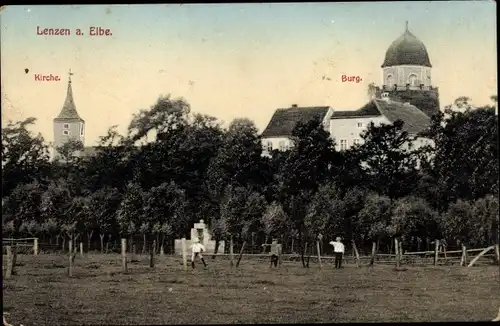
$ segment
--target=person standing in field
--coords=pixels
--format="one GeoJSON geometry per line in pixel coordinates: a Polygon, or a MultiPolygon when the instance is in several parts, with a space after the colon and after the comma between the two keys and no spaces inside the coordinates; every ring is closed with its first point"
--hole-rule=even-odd
{"type": "Polygon", "coordinates": [[[205,251],[205,249],[204,245],[200,243],[198,238],[194,238],[196,239],[193,239],[193,243],[191,248],[192,252],[191,259],[191,263],[193,270],[195,267],[195,258],[197,257],[201,260],[204,265],[205,269],[207,266],[207,265],[201,253],[205,251]]]}
{"type": "Polygon", "coordinates": [[[335,261],[335,268],[341,268],[342,260],[345,249],[345,247],[343,243],[341,242],[341,238],[337,236],[336,241],[332,241],[328,244],[330,244],[334,247],[335,261]]]}
{"type": "Polygon", "coordinates": [[[282,247],[281,249],[281,244],[279,244],[277,239],[273,239],[272,242],[270,251],[270,255],[271,259],[270,258],[271,268],[274,264],[274,267],[277,267],[279,263],[279,256],[281,255],[282,247]]]}

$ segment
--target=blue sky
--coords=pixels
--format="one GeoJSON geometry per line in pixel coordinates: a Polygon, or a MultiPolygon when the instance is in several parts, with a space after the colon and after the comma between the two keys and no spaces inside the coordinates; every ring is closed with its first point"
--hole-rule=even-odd
{"type": "Polygon", "coordinates": [[[66,88],[67,72],[70,67],[75,73],[73,86],[78,110],[87,122],[88,138],[91,143],[113,123],[125,127],[133,113],[152,104],[161,93],[185,97],[196,112],[211,114],[227,122],[237,117],[245,116],[255,121],[260,130],[264,128],[276,108],[296,103],[300,105],[328,105],[341,109],[356,109],[366,100],[366,87],[369,82],[380,83],[380,67],[387,47],[404,31],[405,21],[409,21],[410,30],[427,46],[433,68],[433,83],[440,88],[442,107],[461,95],[468,95],[478,104],[486,104],[497,88],[496,3],[492,1],[428,2],[401,2],[174,5],[40,6],[8,6],[0,13],[2,62],[2,92],[7,104],[2,104],[2,115],[15,120],[23,117],[34,116],[39,120],[37,127],[47,139],[51,138],[51,121],[61,108],[66,88]],[[86,34],[90,25],[112,29],[113,37],[69,36],[36,36],[37,25],[41,28],[81,28],[86,34]],[[33,76],[24,76],[25,67],[34,73],[58,74],[64,79],[59,83],[45,84],[35,83],[33,76]],[[360,84],[346,85],[339,82],[341,74],[360,75],[364,81],[360,84]],[[323,74],[333,79],[329,85],[321,81],[323,74]]]}

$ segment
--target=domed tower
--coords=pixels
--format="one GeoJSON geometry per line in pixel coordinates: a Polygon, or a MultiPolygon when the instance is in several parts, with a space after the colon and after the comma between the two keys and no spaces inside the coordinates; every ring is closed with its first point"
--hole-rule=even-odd
{"type": "Polygon", "coordinates": [[[439,111],[439,97],[438,88],[432,86],[431,73],[432,67],[426,47],[418,38],[409,31],[408,26],[408,22],[406,22],[406,28],[403,34],[392,43],[386,53],[384,61],[381,67],[383,77],[382,88],[377,88],[376,97],[381,98],[383,93],[391,100],[403,102],[408,102],[418,108],[429,116],[433,115],[439,111]]]}

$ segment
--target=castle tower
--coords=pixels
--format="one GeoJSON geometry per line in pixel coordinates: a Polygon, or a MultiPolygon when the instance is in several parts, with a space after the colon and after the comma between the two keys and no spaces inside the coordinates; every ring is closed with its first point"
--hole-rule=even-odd
{"type": "MultiPolygon", "coordinates": [[[[54,142],[54,157],[57,157],[57,148],[71,139],[80,140],[84,145],[85,133],[85,122],[78,114],[73,96],[71,76],[73,75],[70,69],[67,90],[65,101],[62,109],[58,116],[53,120],[54,142]]],[[[81,153],[75,153],[78,155],[81,153]]]]}
{"type": "Polygon", "coordinates": [[[376,97],[381,98],[384,92],[391,100],[403,102],[408,102],[418,108],[429,116],[433,115],[439,111],[439,97],[438,88],[432,86],[431,73],[432,67],[426,47],[420,40],[409,31],[408,26],[407,21],[404,33],[391,44],[386,53],[384,61],[381,67],[383,76],[382,87],[376,88],[376,97]]]}

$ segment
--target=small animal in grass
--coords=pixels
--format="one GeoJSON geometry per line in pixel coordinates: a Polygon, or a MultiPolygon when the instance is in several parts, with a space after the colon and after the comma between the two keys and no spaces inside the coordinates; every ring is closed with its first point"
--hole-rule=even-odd
{"type": "Polygon", "coordinates": [[[201,260],[206,269],[207,265],[202,255],[203,252],[206,251],[204,245],[200,243],[198,238],[194,238],[191,247],[191,253],[192,251],[191,260],[191,265],[194,270],[195,266],[195,259],[198,258],[201,260]]]}

